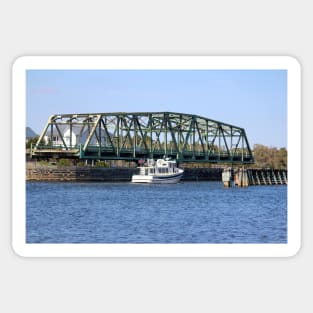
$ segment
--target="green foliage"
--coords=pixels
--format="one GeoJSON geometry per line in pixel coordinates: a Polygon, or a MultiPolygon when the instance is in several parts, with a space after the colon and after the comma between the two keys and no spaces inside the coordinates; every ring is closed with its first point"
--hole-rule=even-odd
{"type": "Polygon", "coordinates": [[[58,166],[72,166],[73,164],[72,165],[72,160],[68,159],[67,159],[62,158],[58,160],[57,163],[58,166]]]}
{"type": "Polygon", "coordinates": [[[254,152],[255,166],[261,168],[265,168],[286,169],[287,167],[287,152],[286,148],[282,148],[278,149],[275,147],[268,147],[263,145],[257,144],[255,144],[253,152],[254,152]]]}
{"type": "Polygon", "coordinates": [[[27,142],[26,143],[26,147],[28,150],[31,146],[32,143],[33,147],[37,142],[39,138],[38,135],[37,137],[29,138],[27,142]]]}
{"type": "Polygon", "coordinates": [[[39,163],[40,166],[48,166],[49,165],[49,161],[45,160],[40,160],[39,163]]]}
{"type": "Polygon", "coordinates": [[[104,161],[97,160],[95,164],[96,167],[106,167],[106,168],[110,166],[104,161]]]}

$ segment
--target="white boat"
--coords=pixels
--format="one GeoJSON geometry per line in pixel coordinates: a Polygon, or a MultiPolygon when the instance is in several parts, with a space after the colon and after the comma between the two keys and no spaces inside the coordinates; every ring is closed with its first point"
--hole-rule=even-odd
{"type": "Polygon", "coordinates": [[[175,160],[171,160],[168,158],[164,159],[158,159],[156,162],[152,159],[148,159],[146,165],[139,167],[139,175],[132,175],[132,182],[137,183],[178,183],[183,175],[184,170],[177,167],[177,164],[175,160]]]}

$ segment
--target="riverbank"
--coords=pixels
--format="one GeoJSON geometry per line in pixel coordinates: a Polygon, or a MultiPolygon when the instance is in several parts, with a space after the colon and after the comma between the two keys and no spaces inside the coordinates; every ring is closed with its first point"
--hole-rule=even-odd
{"type": "MultiPolygon", "coordinates": [[[[26,180],[29,181],[98,181],[104,181],[108,182],[113,181],[131,181],[131,177],[138,172],[138,168],[108,168],[102,167],[80,166],[68,166],[46,165],[42,165],[38,163],[26,162],[26,180]]],[[[223,168],[186,168],[182,180],[185,181],[221,181],[223,168]]]]}

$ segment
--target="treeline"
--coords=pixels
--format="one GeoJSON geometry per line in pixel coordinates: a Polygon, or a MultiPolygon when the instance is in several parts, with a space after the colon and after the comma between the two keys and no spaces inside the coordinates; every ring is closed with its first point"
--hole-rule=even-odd
{"type": "Polygon", "coordinates": [[[268,147],[260,144],[256,144],[253,149],[255,162],[254,166],[260,168],[265,168],[286,169],[287,167],[287,152],[286,148],[282,148],[278,149],[275,147],[268,147]]]}
{"type": "Polygon", "coordinates": [[[26,143],[26,147],[28,150],[31,146],[32,145],[34,146],[37,142],[39,138],[40,137],[31,137],[33,138],[29,138],[26,143]]]}

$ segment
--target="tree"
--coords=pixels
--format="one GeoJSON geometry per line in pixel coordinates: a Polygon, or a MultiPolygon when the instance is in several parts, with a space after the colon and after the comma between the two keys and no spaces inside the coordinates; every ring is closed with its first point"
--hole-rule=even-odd
{"type": "Polygon", "coordinates": [[[32,143],[34,147],[34,144],[36,144],[39,138],[37,135],[37,137],[33,137],[28,139],[26,143],[26,147],[28,150],[31,146],[32,143]]]}
{"type": "Polygon", "coordinates": [[[278,149],[275,147],[268,147],[260,144],[256,144],[253,149],[255,162],[255,166],[261,168],[265,168],[286,169],[287,167],[287,152],[286,148],[282,148],[278,149]]]}

